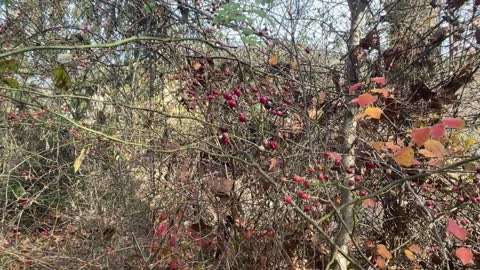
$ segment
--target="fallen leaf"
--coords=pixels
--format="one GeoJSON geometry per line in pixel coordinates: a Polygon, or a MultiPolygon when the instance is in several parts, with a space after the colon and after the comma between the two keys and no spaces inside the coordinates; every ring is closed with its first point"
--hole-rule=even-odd
{"type": "Polygon", "coordinates": [[[442,159],[435,158],[437,159],[433,159],[427,162],[427,165],[434,167],[440,168],[441,167],[444,165],[444,160],[442,159]]]}
{"type": "Polygon", "coordinates": [[[455,118],[445,117],[447,118],[443,118],[442,121],[445,125],[446,127],[451,128],[464,128],[465,126],[465,121],[461,118],[455,118]]]}
{"type": "Polygon", "coordinates": [[[365,114],[364,113],[360,113],[356,115],[355,115],[354,119],[356,120],[354,121],[359,121],[363,119],[365,116],[365,114]]]}
{"type": "Polygon", "coordinates": [[[431,134],[432,138],[437,139],[442,138],[445,134],[446,130],[446,126],[444,124],[440,123],[440,124],[435,125],[432,127],[431,128],[431,134]]]}
{"type": "Polygon", "coordinates": [[[411,135],[412,139],[417,146],[421,146],[430,139],[431,131],[431,129],[427,127],[428,128],[414,128],[411,133],[411,135]]]}
{"type": "Polygon", "coordinates": [[[369,116],[374,119],[381,119],[381,115],[383,114],[383,110],[377,107],[370,107],[366,109],[364,114],[367,116],[369,116]]]}
{"type": "Polygon", "coordinates": [[[277,55],[272,55],[269,61],[269,64],[272,65],[277,65],[279,62],[279,56],[277,55]]]}
{"type": "Polygon", "coordinates": [[[416,259],[416,255],[411,251],[407,249],[405,249],[404,252],[405,256],[411,261],[415,261],[416,259]]]}
{"type": "Polygon", "coordinates": [[[460,240],[465,241],[467,237],[467,231],[460,227],[454,219],[450,219],[448,223],[447,230],[456,237],[460,240]]]}
{"type": "Polygon", "coordinates": [[[410,166],[414,165],[414,150],[410,147],[404,147],[393,154],[393,158],[399,165],[407,167],[412,167],[410,166]]]}
{"type": "Polygon", "coordinates": [[[431,152],[437,157],[441,159],[443,159],[447,154],[447,152],[444,147],[440,141],[430,139],[425,142],[424,147],[431,152]]]}
{"type": "Polygon", "coordinates": [[[389,141],[385,143],[386,148],[394,152],[395,152],[401,149],[401,147],[400,146],[395,144],[394,142],[389,141]]]}
{"type": "Polygon", "coordinates": [[[326,151],[326,153],[328,153],[330,157],[336,160],[336,161],[340,161],[342,160],[342,156],[339,153],[335,152],[330,152],[326,151]]]}
{"type": "Polygon", "coordinates": [[[363,83],[358,83],[351,85],[349,88],[349,92],[350,94],[353,93],[357,92],[359,90],[363,87],[363,83]]]}
{"type": "Polygon", "coordinates": [[[357,102],[360,107],[365,107],[365,106],[373,104],[379,98],[376,96],[374,96],[368,93],[366,93],[359,96],[357,102]]]}
{"type": "Polygon", "coordinates": [[[386,80],[385,77],[373,77],[375,78],[371,78],[371,81],[376,83],[382,86],[386,84],[386,80]]]}
{"type": "Polygon", "coordinates": [[[456,256],[460,259],[463,265],[474,264],[473,258],[473,254],[471,248],[461,247],[455,250],[457,251],[455,252],[456,256]]]}
{"type": "Polygon", "coordinates": [[[386,246],[382,244],[378,244],[377,246],[377,250],[376,250],[379,255],[386,259],[392,259],[393,257],[393,256],[389,250],[388,250],[386,246]]]}

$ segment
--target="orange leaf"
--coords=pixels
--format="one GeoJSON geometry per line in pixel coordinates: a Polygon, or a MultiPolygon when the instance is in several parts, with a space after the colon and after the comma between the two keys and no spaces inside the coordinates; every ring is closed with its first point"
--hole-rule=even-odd
{"type": "Polygon", "coordinates": [[[380,152],[385,149],[385,143],[383,142],[370,142],[369,144],[376,150],[379,152],[380,152]]]}
{"type": "Polygon", "coordinates": [[[393,257],[393,256],[389,250],[388,250],[386,246],[382,244],[378,244],[377,247],[377,253],[381,256],[386,259],[392,259],[393,257]]]}
{"type": "Polygon", "coordinates": [[[416,145],[419,146],[423,145],[430,137],[431,133],[431,129],[429,128],[416,128],[412,130],[411,135],[412,138],[416,145]]]}
{"type": "Polygon", "coordinates": [[[269,171],[271,171],[277,167],[279,163],[278,159],[276,158],[272,158],[270,161],[269,171]]]}
{"type": "Polygon", "coordinates": [[[407,248],[416,254],[420,254],[421,253],[421,249],[417,244],[413,244],[411,245],[407,248]]]}
{"type": "Polygon", "coordinates": [[[382,269],[384,269],[386,267],[386,263],[384,259],[381,257],[377,257],[375,262],[376,266],[382,269]]]}
{"type": "Polygon", "coordinates": [[[373,89],[369,92],[374,93],[381,94],[385,97],[388,97],[390,95],[390,91],[389,89],[381,88],[379,89],[373,89]]]}
{"type": "Polygon", "coordinates": [[[418,153],[423,155],[424,156],[430,158],[435,157],[437,156],[430,151],[426,149],[420,149],[418,152],[418,153]]]}
{"type": "Polygon", "coordinates": [[[358,103],[360,107],[365,107],[365,106],[373,104],[376,100],[377,102],[378,97],[372,95],[368,93],[367,93],[360,95],[357,100],[356,103],[358,103]]]}
{"type": "Polygon", "coordinates": [[[448,232],[449,232],[459,239],[460,240],[465,241],[467,237],[467,233],[466,230],[465,230],[458,225],[454,219],[450,219],[447,228],[448,232]]]}
{"type": "Polygon", "coordinates": [[[371,81],[383,86],[384,85],[386,84],[386,79],[383,77],[373,77],[375,78],[371,78],[371,81]]]}
{"type": "Polygon", "coordinates": [[[349,87],[349,93],[354,93],[361,89],[363,87],[363,83],[359,82],[361,83],[358,83],[354,84],[349,87]]]}
{"type": "Polygon", "coordinates": [[[474,264],[473,258],[473,254],[471,248],[461,247],[455,250],[457,251],[455,252],[456,256],[460,259],[463,265],[474,264]]]}
{"type": "Polygon", "coordinates": [[[414,165],[414,150],[410,147],[404,147],[393,154],[393,158],[399,165],[407,167],[412,167],[410,166],[414,165]]]}
{"type": "Polygon", "coordinates": [[[401,149],[402,148],[398,145],[397,145],[390,141],[389,141],[385,143],[385,146],[390,150],[395,152],[401,149]]]}
{"type": "Polygon", "coordinates": [[[405,256],[411,261],[415,261],[416,259],[416,255],[411,251],[407,249],[405,249],[404,252],[405,256]]]}
{"type": "Polygon", "coordinates": [[[440,123],[441,124],[434,125],[431,129],[431,134],[432,138],[437,139],[438,139],[444,136],[446,131],[446,128],[444,124],[440,123]]]}
{"type": "Polygon", "coordinates": [[[441,142],[438,142],[440,141],[429,139],[431,140],[426,141],[424,145],[425,149],[429,150],[431,152],[437,157],[440,159],[443,159],[446,154],[447,156],[447,152],[441,142]]]}
{"type": "Polygon", "coordinates": [[[269,64],[272,65],[277,65],[279,62],[279,56],[277,55],[272,55],[269,61],[269,64]]]}
{"type": "Polygon", "coordinates": [[[442,121],[445,125],[446,127],[451,128],[464,128],[465,126],[465,121],[461,118],[455,118],[445,117],[447,118],[443,118],[442,121]]]}
{"type": "Polygon", "coordinates": [[[365,115],[368,116],[369,116],[374,119],[380,119],[382,114],[383,114],[383,110],[377,107],[370,107],[365,110],[365,115]]]}

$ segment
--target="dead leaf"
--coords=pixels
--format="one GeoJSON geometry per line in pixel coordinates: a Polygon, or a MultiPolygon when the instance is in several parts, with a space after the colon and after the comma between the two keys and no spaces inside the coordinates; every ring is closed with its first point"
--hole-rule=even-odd
{"type": "Polygon", "coordinates": [[[372,104],[379,99],[378,98],[377,96],[374,96],[368,93],[366,93],[359,96],[356,102],[360,107],[364,107],[372,104]]]}
{"type": "Polygon", "coordinates": [[[271,171],[277,167],[279,163],[278,159],[276,158],[271,158],[270,162],[269,171],[271,171]]]}
{"type": "Polygon", "coordinates": [[[269,64],[272,65],[276,65],[278,64],[280,59],[278,55],[272,55],[269,61],[269,64]]]}
{"type": "Polygon", "coordinates": [[[376,151],[380,152],[384,150],[385,148],[385,143],[383,142],[371,142],[369,143],[376,151]]]}
{"type": "Polygon", "coordinates": [[[441,142],[438,142],[440,141],[430,139],[425,142],[424,147],[440,159],[443,159],[447,154],[447,152],[441,142]]]}
{"type": "Polygon", "coordinates": [[[422,250],[421,250],[420,246],[417,245],[417,244],[413,244],[409,246],[408,249],[416,254],[420,254],[422,250]]]}
{"type": "Polygon", "coordinates": [[[392,259],[393,257],[393,256],[389,250],[388,250],[386,246],[382,244],[378,244],[377,246],[377,250],[376,250],[379,255],[386,259],[392,259]]]}
{"type": "Polygon", "coordinates": [[[383,88],[376,88],[369,91],[372,93],[382,94],[384,97],[388,97],[389,96],[391,91],[389,89],[383,88]]]}
{"type": "Polygon", "coordinates": [[[410,166],[414,165],[414,150],[411,148],[413,147],[404,147],[393,154],[393,158],[399,165],[407,167],[412,167],[410,166]]]}
{"type": "Polygon", "coordinates": [[[407,249],[405,249],[404,252],[405,256],[411,261],[415,261],[416,259],[416,255],[411,251],[407,249]]]}
{"type": "Polygon", "coordinates": [[[386,267],[386,263],[385,259],[382,259],[384,258],[378,256],[376,259],[375,263],[377,267],[382,268],[380,269],[384,269],[386,267]]]}
{"type": "Polygon", "coordinates": [[[426,149],[421,149],[417,152],[420,154],[421,154],[426,157],[431,158],[435,157],[437,156],[430,151],[426,149]]]}

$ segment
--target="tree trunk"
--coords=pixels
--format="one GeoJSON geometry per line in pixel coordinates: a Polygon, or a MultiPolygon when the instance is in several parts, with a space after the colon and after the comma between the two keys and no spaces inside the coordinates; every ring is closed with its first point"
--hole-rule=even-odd
{"type": "MultiPolygon", "coordinates": [[[[365,22],[367,1],[361,0],[349,0],[348,2],[351,14],[351,23],[350,36],[347,42],[347,46],[349,53],[346,63],[346,78],[349,86],[359,82],[359,64],[355,54],[355,49],[359,45],[365,22]]],[[[342,151],[345,155],[343,159],[343,164],[344,168],[355,167],[355,152],[354,143],[356,136],[356,123],[353,110],[346,110],[344,117],[342,132],[343,138],[342,151]]],[[[353,227],[353,204],[342,209],[341,213],[340,228],[335,240],[336,245],[348,254],[348,245],[353,227]]],[[[333,269],[347,270],[348,266],[348,260],[338,252],[333,252],[334,256],[334,262],[333,269]]],[[[348,175],[344,179],[343,187],[341,187],[341,196],[342,204],[351,202],[353,199],[350,188],[347,187],[348,175]]],[[[348,104],[351,101],[347,100],[348,104]]],[[[348,88],[345,90],[348,92],[348,88]]]]}

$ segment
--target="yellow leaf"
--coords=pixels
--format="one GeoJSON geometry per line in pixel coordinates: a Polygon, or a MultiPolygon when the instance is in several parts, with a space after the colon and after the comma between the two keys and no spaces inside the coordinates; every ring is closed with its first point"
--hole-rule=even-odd
{"type": "Polygon", "coordinates": [[[360,113],[356,115],[355,115],[354,119],[357,121],[361,120],[365,117],[365,113],[360,113]]]}
{"type": "Polygon", "coordinates": [[[377,247],[377,253],[382,257],[386,259],[392,259],[393,257],[393,256],[389,250],[388,250],[386,246],[382,244],[378,244],[377,247]]]}
{"type": "Polygon", "coordinates": [[[384,97],[388,97],[390,93],[390,90],[388,89],[383,88],[381,89],[376,89],[378,88],[370,90],[371,94],[372,93],[382,94],[384,97]]]}
{"type": "Polygon", "coordinates": [[[383,113],[382,109],[381,109],[377,107],[370,107],[366,109],[364,114],[367,116],[371,116],[369,117],[376,119],[380,119],[383,113]]]}
{"type": "Polygon", "coordinates": [[[440,159],[443,159],[447,153],[447,152],[441,142],[431,139],[425,142],[424,147],[440,159]]]}
{"type": "Polygon", "coordinates": [[[82,163],[86,157],[87,151],[86,147],[83,147],[79,155],[74,162],[73,166],[74,168],[74,173],[76,173],[79,169],[82,163]]]}
{"type": "Polygon", "coordinates": [[[415,261],[416,259],[416,255],[411,251],[407,249],[405,249],[404,252],[405,256],[411,261],[415,261]]]}
{"type": "Polygon", "coordinates": [[[473,138],[469,138],[465,140],[465,145],[467,149],[476,144],[478,142],[473,138]]]}
{"type": "Polygon", "coordinates": [[[408,167],[412,166],[415,162],[414,161],[414,149],[413,151],[412,147],[404,147],[393,154],[393,158],[399,165],[403,166],[408,167]]]}
{"type": "Polygon", "coordinates": [[[269,64],[272,65],[277,65],[279,63],[279,59],[280,60],[278,55],[272,55],[269,61],[269,64]]]}

